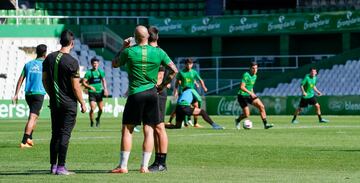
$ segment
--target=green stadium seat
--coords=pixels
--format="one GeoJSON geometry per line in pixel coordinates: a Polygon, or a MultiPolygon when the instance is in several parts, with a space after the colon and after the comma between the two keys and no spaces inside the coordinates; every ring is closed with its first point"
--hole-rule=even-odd
{"type": "Polygon", "coordinates": [[[253,9],[252,11],[251,9],[251,14],[259,14],[259,10],[253,9]]]}
{"type": "Polygon", "coordinates": [[[39,25],[45,24],[44,19],[42,18],[36,18],[34,24],[39,25]]]}
{"type": "Polygon", "coordinates": [[[178,16],[181,17],[188,16],[187,13],[187,11],[178,11],[178,16]]]}
{"type": "Polygon", "coordinates": [[[156,17],[157,16],[162,17],[166,17],[167,16],[167,12],[165,11],[159,11],[159,14],[156,13],[158,12],[150,12],[150,16],[152,16],[156,17]]]}
{"type": "Polygon", "coordinates": [[[137,8],[137,4],[135,3],[130,3],[129,5],[129,9],[132,10],[136,10],[137,8]]]}
{"type": "Polygon", "coordinates": [[[241,13],[241,11],[239,10],[235,10],[231,13],[235,15],[240,15],[241,13]]]}
{"type": "Polygon", "coordinates": [[[225,10],[224,13],[224,15],[231,15],[231,10],[225,10]]]}
{"type": "Polygon", "coordinates": [[[250,13],[250,11],[248,10],[243,10],[242,13],[244,15],[249,15],[250,13]]]}
{"type": "Polygon", "coordinates": [[[159,4],[155,3],[151,3],[150,5],[150,9],[153,10],[158,10],[159,8],[159,4]]]}
{"type": "MultiPolygon", "coordinates": [[[[160,3],[159,5],[159,9],[162,10],[164,10],[169,9],[168,5],[165,3],[160,3]]],[[[171,5],[174,3],[170,3],[171,5]]]]}
{"type": "Polygon", "coordinates": [[[7,11],[5,10],[0,10],[0,15],[4,16],[7,15],[7,11]]]}
{"type": "Polygon", "coordinates": [[[120,10],[127,10],[128,8],[128,4],[124,3],[121,3],[120,6],[118,4],[113,4],[114,6],[113,5],[113,9],[120,10]],[[114,8],[116,5],[118,6],[118,8],[114,8]]]}
{"type": "Polygon", "coordinates": [[[171,10],[176,10],[177,8],[177,4],[175,3],[169,3],[169,7],[167,7],[171,10]]]}
{"type": "Polygon", "coordinates": [[[142,11],[147,11],[149,8],[149,4],[147,3],[142,3],[139,5],[139,9],[142,11]]]}
{"type": "Polygon", "coordinates": [[[186,3],[179,3],[179,9],[183,10],[186,9],[187,9],[186,3]]]}

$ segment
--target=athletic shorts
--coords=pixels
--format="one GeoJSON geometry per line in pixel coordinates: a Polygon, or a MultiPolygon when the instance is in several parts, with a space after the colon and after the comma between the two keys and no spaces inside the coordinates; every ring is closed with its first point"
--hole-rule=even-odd
{"type": "Polygon", "coordinates": [[[315,105],[317,102],[316,97],[315,99],[315,95],[314,97],[306,99],[305,98],[301,98],[300,105],[299,104],[300,108],[304,108],[308,106],[309,105],[315,105]]]}
{"type": "Polygon", "coordinates": [[[159,113],[160,121],[163,122],[165,121],[166,106],[167,96],[166,90],[163,90],[160,94],[159,92],[158,98],[159,96],[159,112],[160,114],[159,113]]]}
{"type": "Polygon", "coordinates": [[[30,109],[30,113],[33,113],[39,116],[41,108],[42,108],[43,103],[44,99],[44,95],[37,94],[35,95],[26,95],[25,98],[28,105],[30,109]]]}
{"type": "Polygon", "coordinates": [[[159,105],[157,89],[154,86],[154,88],[138,93],[128,96],[123,115],[122,123],[124,124],[137,125],[141,125],[141,121],[143,124],[152,125],[156,125],[160,123],[159,110],[159,105]]]}
{"type": "Polygon", "coordinates": [[[176,121],[180,121],[182,122],[185,118],[185,116],[189,116],[193,114],[194,108],[193,108],[189,106],[185,106],[177,105],[176,108],[176,121]]]}
{"type": "Polygon", "coordinates": [[[239,105],[242,107],[240,108],[244,108],[248,106],[247,104],[252,104],[255,99],[257,99],[257,97],[255,98],[250,97],[252,96],[246,96],[238,95],[238,99],[239,105]]]}
{"type": "Polygon", "coordinates": [[[89,102],[94,101],[95,102],[99,102],[103,101],[103,92],[99,93],[94,93],[90,92],[88,93],[89,95],[89,102]]]}

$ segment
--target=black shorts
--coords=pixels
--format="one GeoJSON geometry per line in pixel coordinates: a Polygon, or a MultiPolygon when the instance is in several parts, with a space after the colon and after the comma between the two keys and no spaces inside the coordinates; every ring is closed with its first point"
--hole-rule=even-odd
{"type": "Polygon", "coordinates": [[[30,113],[35,113],[33,114],[39,115],[40,113],[40,111],[42,107],[44,99],[44,95],[38,94],[34,94],[36,95],[26,95],[25,98],[28,105],[30,109],[30,113]]]}
{"type": "Polygon", "coordinates": [[[141,121],[143,124],[152,125],[156,125],[160,123],[159,110],[159,104],[157,90],[154,86],[154,88],[138,93],[129,96],[125,105],[122,122],[123,124],[140,125],[141,125],[141,121]]]}
{"type": "Polygon", "coordinates": [[[252,96],[246,96],[238,95],[238,99],[239,105],[242,107],[240,108],[244,108],[248,106],[247,104],[252,104],[255,99],[257,99],[257,97],[255,98],[250,97],[252,96]]]}
{"type": "Polygon", "coordinates": [[[315,105],[317,102],[316,97],[315,99],[315,95],[314,97],[306,99],[305,98],[301,98],[300,105],[299,104],[300,108],[304,108],[308,106],[309,105],[315,105]]]}
{"type": "Polygon", "coordinates": [[[161,94],[160,92],[158,96],[159,98],[159,111],[160,115],[159,113],[160,121],[163,122],[164,122],[165,118],[166,109],[167,95],[166,91],[167,90],[161,92],[161,94]]]}
{"type": "Polygon", "coordinates": [[[194,108],[193,108],[189,106],[185,106],[177,105],[176,108],[176,121],[178,122],[182,121],[181,122],[185,119],[185,116],[189,116],[193,114],[194,108]]]}
{"type": "Polygon", "coordinates": [[[89,97],[89,102],[93,101],[95,102],[99,102],[103,101],[103,92],[99,93],[94,93],[90,92],[88,93],[89,97]]]}

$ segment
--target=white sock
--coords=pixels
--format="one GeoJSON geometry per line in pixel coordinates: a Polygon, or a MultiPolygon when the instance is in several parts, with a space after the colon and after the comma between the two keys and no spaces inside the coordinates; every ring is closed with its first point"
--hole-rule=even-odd
{"type": "Polygon", "coordinates": [[[120,156],[120,168],[125,169],[127,169],[127,166],[130,153],[129,151],[121,151],[120,156]]]}
{"type": "Polygon", "coordinates": [[[152,152],[143,152],[142,160],[141,167],[145,167],[148,168],[149,163],[151,156],[152,152]]]}

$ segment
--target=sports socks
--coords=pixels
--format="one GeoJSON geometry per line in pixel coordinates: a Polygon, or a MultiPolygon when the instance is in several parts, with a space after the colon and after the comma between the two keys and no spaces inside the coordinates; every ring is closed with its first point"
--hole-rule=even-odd
{"type": "Polygon", "coordinates": [[[165,167],[166,163],[166,158],[167,154],[165,153],[156,153],[155,156],[155,163],[159,164],[160,165],[164,165],[165,167]]]}
{"type": "Polygon", "coordinates": [[[322,119],[321,115],[318,114],[317,116],[318,116],[319,121],[322,121],[322,119]]]}
{"type": "Polygon", "coordinates": [[[292,121],[295,121],[297,117],[297,115],[294,115],[292,121]]]}
{"type": "Polygon", "coordinates": [[[213,121],[212,121],[208,114],[202,109],[201,108],[200,114],[206,122],[207,122],[211,125],[215,122],[213,121]]]}
{"type": "Polygon", "coordinates": [[[22,144],[26,144],[28,138],[30,138],[30,135],[24,133],[22,141],[22,144]]]}
{"type": "Polygon", "coordinates": [[[265,117],[264,119],[262,119],[264,126],[267,124],[267,121],[265,117]]]}
{"type": "Polygon", "coordinates": [[[130,153],[129,151],[121,151],[120,156],[120,168],[125,169],[127,169],[127,165],[130,153]]]}
{"type": "Polygon", "coordinates": [[[142,159],[141,167],[146,167],[146,169],[149,165],[149,163],[151,156],[152,152],[143,152],[142,159]]]}

